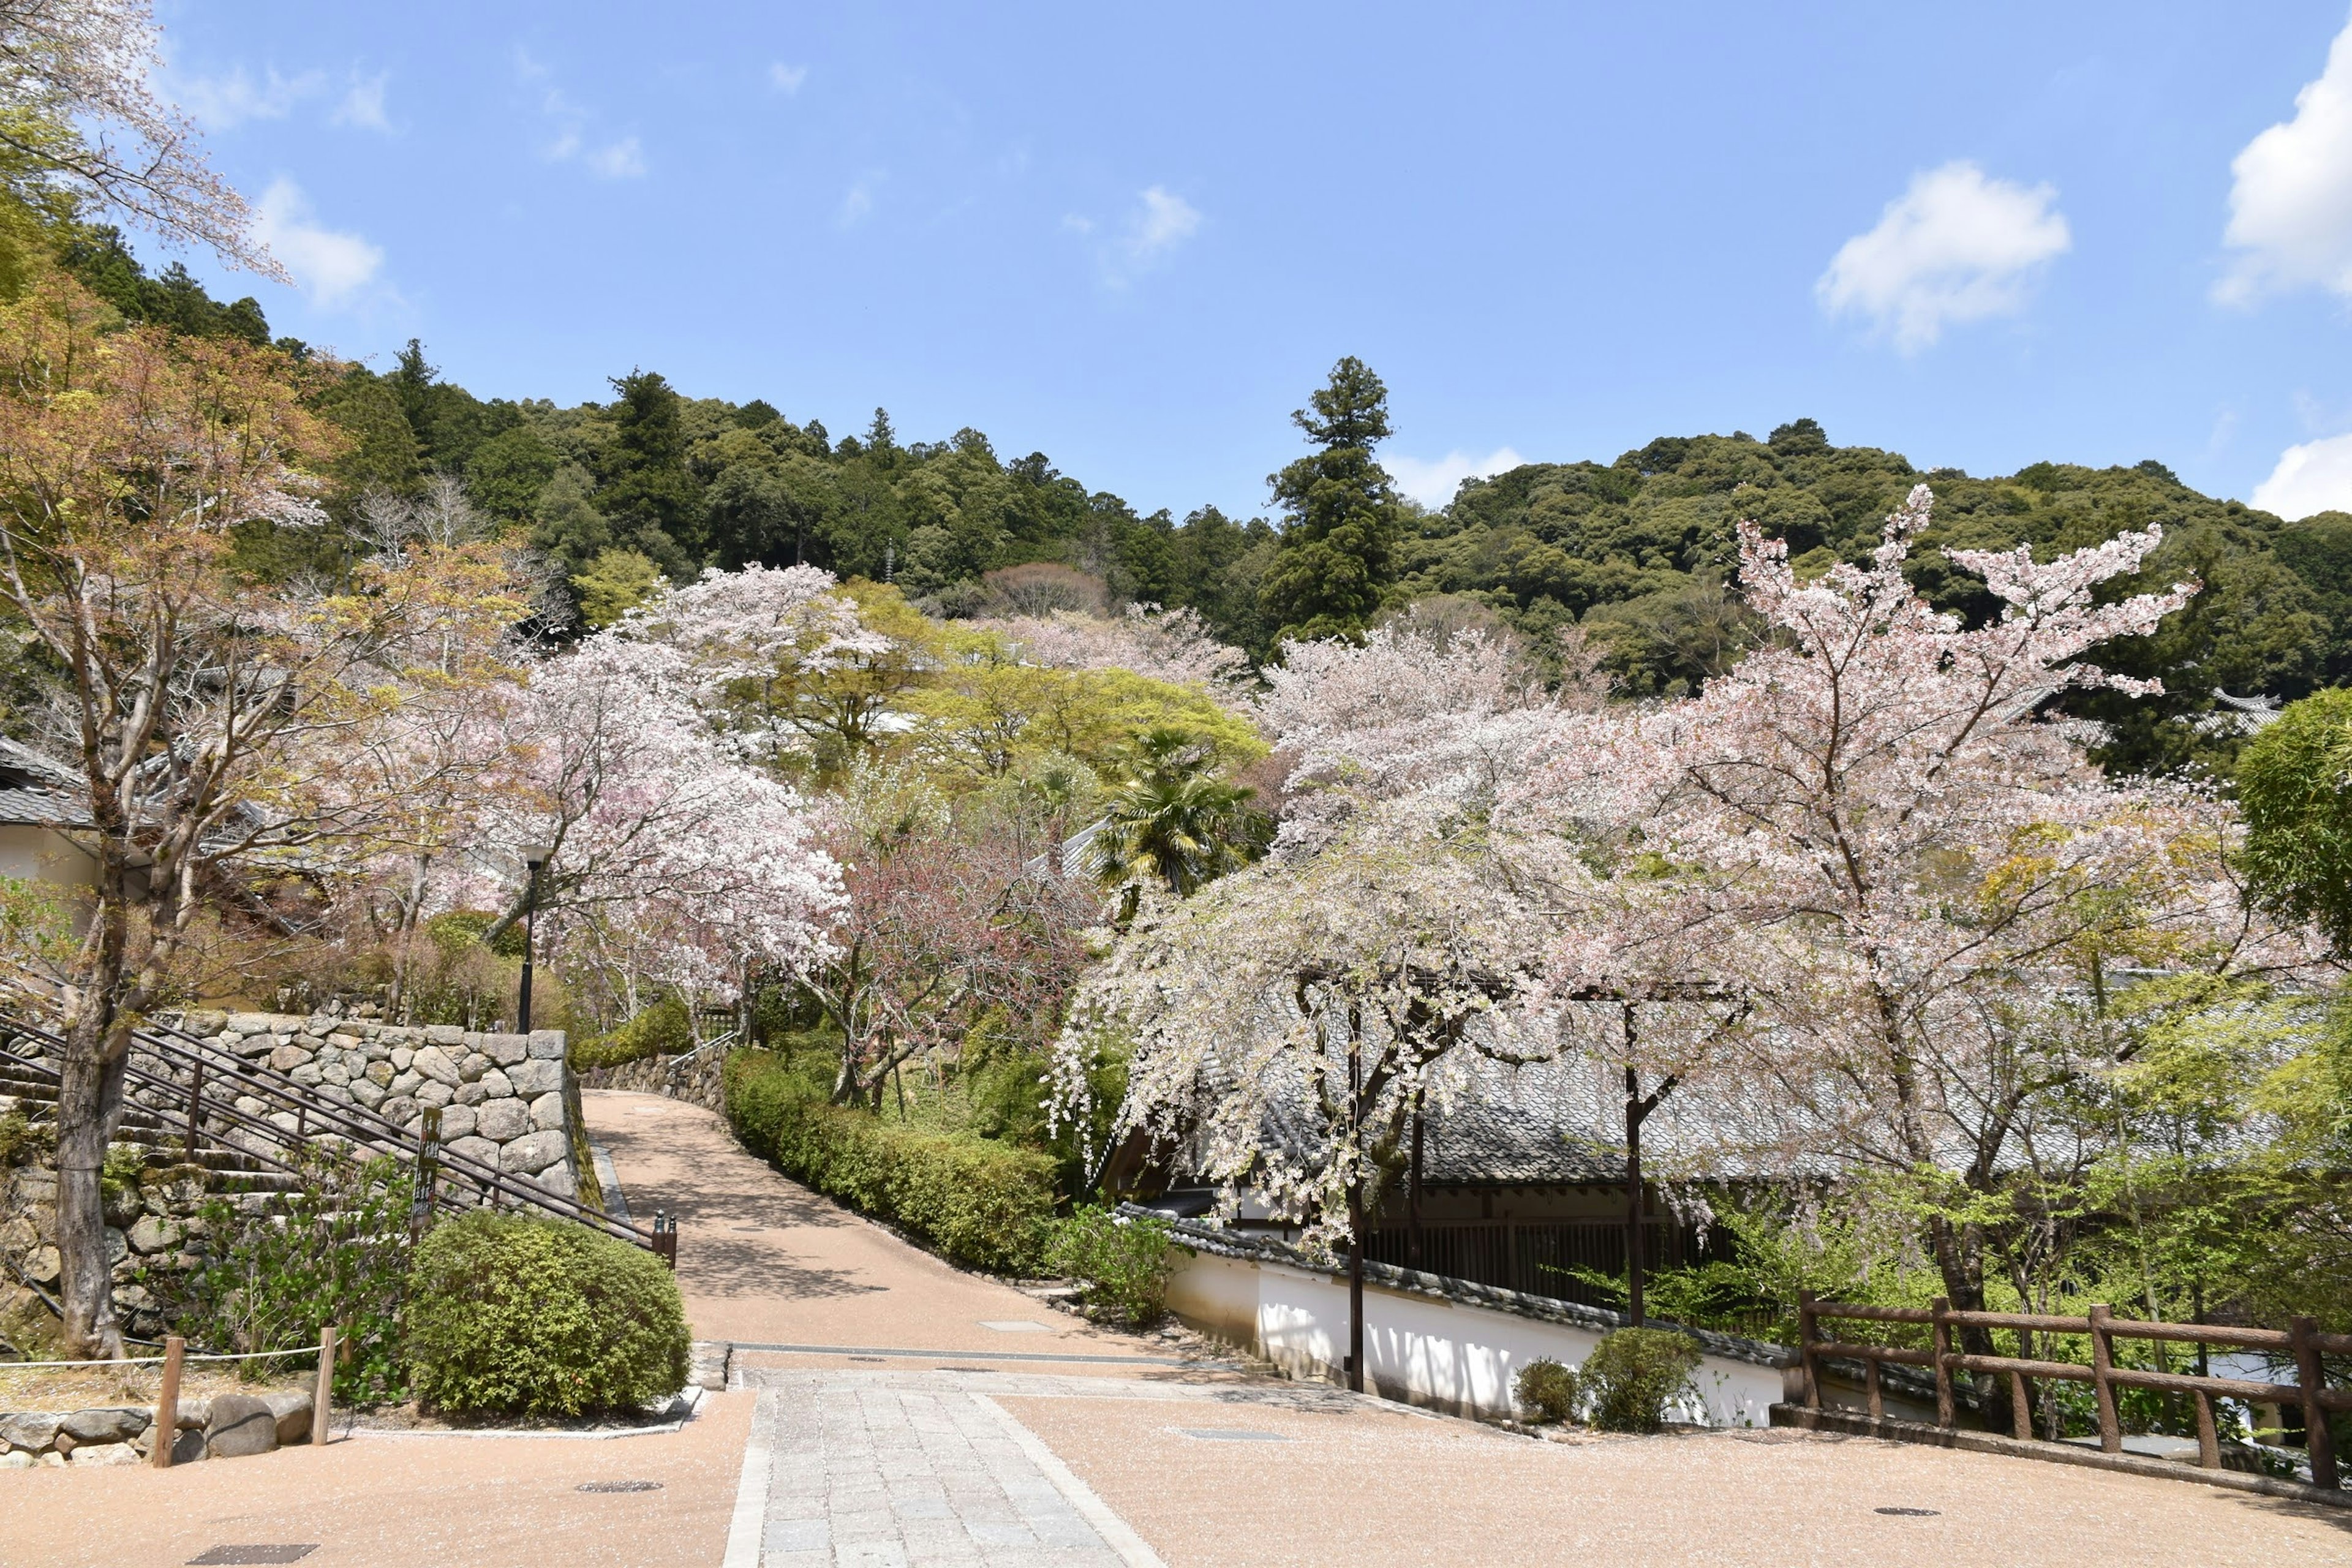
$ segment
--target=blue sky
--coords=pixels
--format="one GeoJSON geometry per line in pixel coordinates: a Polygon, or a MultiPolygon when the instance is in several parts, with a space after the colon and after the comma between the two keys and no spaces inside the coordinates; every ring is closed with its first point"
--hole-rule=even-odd
{"type": "Polygon", "coordinates": [[[2103,464],[2159,458],[2201,489],[2305,510],[2352,503],[2352,40],[2346,2],[1880,5],[972,6],[448,4],[328,6],[295,0],[163,0],[168,92],[195,114],[221,169],[258,202],[295,289],[195,268],[226,294],[257,293],[276,328],[383,364],[407,336],[478,395],[604,398],[604,376],[651,367],[692,395],[765,399],[844,435],[887,405],[903,437],[937,439],[974,425],[1009,458],[1033,449],[1144,509],[1265,510],[1265,476],[1300,449],[1286,417],[1341,353],[1365,357],[1391,387],[1391,466],[1427,498],[1496,460],[1610,458],[1654,437],[1820,418],[1832,437],[1989,474],[2044,458],[2103,464]]]}

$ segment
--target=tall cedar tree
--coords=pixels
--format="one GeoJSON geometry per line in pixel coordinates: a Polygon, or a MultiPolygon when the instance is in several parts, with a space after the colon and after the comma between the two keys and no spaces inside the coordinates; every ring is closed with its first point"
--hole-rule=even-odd
{"type": "Polygon", "coordinates": [[[1262,604],[1283,637],[1303,639],[1360,634],[1381,605],[1382,592],[1395,578],[1399,506],[1389,477],[1374,459],[1372,448],[1390,435],[1384,384],[1364,363],[1350,355],[1336,363],[1326,387],[1312,395],[1313,413],[1296,411],[1292,419],[1320,449],[1268,478],[1274,499],[1287,515],[1280,547],[1261,588],[1262,604]]]}
{"type": "Polygon", "coordinates": [[[698,548],[703,501],[701,488],[685,464],[686,438],[681,426],[679,395],[658,373],[635,371],[611,382],[618,396],[610,408],[615,433],[604,458],[603,485],[595,497],[597,509],[613,522],[616,543],[648,556],[673,576],[682,575],[698,548]]]}

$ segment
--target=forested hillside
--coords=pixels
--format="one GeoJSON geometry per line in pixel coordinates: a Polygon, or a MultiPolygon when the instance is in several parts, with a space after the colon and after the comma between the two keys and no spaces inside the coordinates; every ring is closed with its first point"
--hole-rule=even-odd
{"type": "MultiPolygon", "coordinates": [[[[1384,387],[1366,368],[1346,361],[1302,425],[1322,452],[1272,477],[1277,518],[1235,521],[1213,508],[1147,513],[1058,469],[1042,451],[1008,459],[969,426],[940,441],[903,441],[880,409],[863,431],[836,437],[814,417],[798,424],[770,403],[692,398],[645,368],[614,377],[605,403],[482,400],[441,375],[413,340],[383,373],[352,364],[325,396],[325,411],[351,433],[327,532],[248,542],[257,565],[290,573],[347,560],[365,494],[413,492],[443,475],[551,559],[588,624],[615,614],[660,573],[677,579],[707,565],[810,563],[896,585],[938,616],[1145,601],[1196,608],[1218,637],[1267,658],[1284,633],[1339,631],[1429,595],[1454,595],[1454,613],[1508,625],[1542,665],[1564,626],[1580,623],[1622,689],[1639,696],[1681,692],[1737,659],[1757,633],[1728,585],[1741,518],[1786,541],[1801,572],[1868,553],[1884,516],[1922,479],[1937,491],[1937,522],[1915,557],[1914,580],[1940,605],[1972,616],[1990,607],[1979,580],[1945,566],[1940,548],[2031,545],[2046,553],[2160,522],[2168,541],[2127,592],[2190,575],[2205,589],[2153,639],[2106,654],[2110,666],[2166,681],[2164,697],[2087,699],[2084,710],[2115,726],[2108,762],[2135,769],[2221,760],[2235,738],[2193,722],[2213,709],[2212,689],[2292,698],[2352,678],[2352,516],[2330,512],[2294,523],[2190,489],[2156,461],[2103,470],[2043,461],[2002,478],[1916,467],[1904,454],[1832,444],[1817,422],[1799,417],[1769,435],[1664,437],[1607,462],[1535,463],[1463,486],[1451,505],[1431,511],[1395,495],[1369,455],[1387,433],[1384,387]],[[1327,542],[1314,510],[1337,492],[1354,508],[1327,542]],[[1317,601],[1312,584],[1349,576],[1349,595],[1317,601]],[[1071,573],[1011,572],[1041,562],[1071,573]]],[[[262,342],[268,330],[254,300],[218,305],[178,268],[148,278],[108,230],[72,247],[68,264],[127,315],[262,342]]]]}

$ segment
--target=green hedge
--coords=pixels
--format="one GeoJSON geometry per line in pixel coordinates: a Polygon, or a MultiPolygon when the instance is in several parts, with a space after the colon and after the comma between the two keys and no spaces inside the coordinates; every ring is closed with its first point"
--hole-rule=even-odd
{"type": "Polygon", "coordinates": [[[677,1393],[688,1376],[689,1334],[677,1282],[665,1263],[643,1249],[571,1223],[477,1210],[434,1228],[415,1249],[405,1315],[405,1343],[414,1394],[427,1406],[464,1413],[566,1416],[646,1405],[677,1393]]]}
{"type": "Polygon", "coordinates": [[[1047,1156],[997,1141],[920,1130],[857,1110],[833,1106],[781,1058],[765,1050],[736,1052],[726,1067],[725,1093],[729,1119],[744,1142],[797,1181],[922,1237],[953,1261],[1001,1273],[1034,1274],[1038,1269],[1055,1199],[1054,1163],[1047,1156]]]}
{"type": "Polygon", "coordinates": [[[658,1055],[677,1055],[691,1049],[695,1044],[685,1006],[676,999],[667,999],[646,1008],[606,1035],[573,1041],[569,1051],[574,1070],[613,1067],[658,1055]]]}

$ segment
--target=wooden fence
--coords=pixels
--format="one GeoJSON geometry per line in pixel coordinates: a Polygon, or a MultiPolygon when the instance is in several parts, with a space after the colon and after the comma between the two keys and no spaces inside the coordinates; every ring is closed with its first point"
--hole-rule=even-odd
{"type": "Polygon", "coordinates": [[[1880,1367],[1884,1363],[1931,1368],[1935,1378],[1939,1426],[1956,1427],[1955,1373],[2007,1376],[2016,1438],[2032,1440],[2032,1412],[2024,1381],[2030,1377],[2087,1383],[2095,1389],[2101,1448],[2119,1453],[2122,1438],[2115,1390],[2138,1388],[2190,1396],[2195,1405],[2201,1467],[2217,1469],[2221,1463],[2212,1402],[2217,1397],[2301,1408],[2313,1482],[2327,1489],[2340,1484],[2327,1413],[2352,1410],[2352,1389],[2326,1387],[2322,1355],[2352,1353],[2352,1335],[2321,1333],[2310,1318],[2296,1318],[2287,1331],[2116,1319],[2105,1305],[2094,1305],[2086,1317],[1955,1310],[1941,1298],[1927,1310],[1818,1301],[1807,1291],[1800,1305],[1800,1348],[1807,1407],[1822,1406],[1820,1363],[1827,1357],[1863,1363],[1869,1415],[1884,1417],[1880,1367]],[[2148,1371],[2116,1364],[2113,1342],[2118,1339],[2179,1342],[2269,1352],[2293,1360],[2297,1380],[2291,1384],[2148,1371]],[[2014,1331],[2023,1353],[2029,1334],[2082,1336],[2090,1342],[2092,1360],[2088,1365],[2018,1356],[1978,1355],[1955,1350],[1955,1331],[1969,1328],[2014,1331]],[[1820,1325],[1823,1319],[1925,1325],[1933,1348],[1917,1350],[1823,1339],[1820,1325]]]}
{"type": "MultiPolygon", "coordinates": [[[[1607,1307],[1619,1305],[1622,1294],[1591,1287],[1574,1273],[1580,1268],[1607,1278],[1622,1278],[1626,1264],[1626,1226],[1619,1220],[1444,1222],[1424,1224],[1416,1250],[1411,1227],[1388,1223],[1367,1233],[1367,1258],[1537,1296],[1607,1307]]],[[[1715,1256],[1713,1232],[1704,1244],[1697,1232],[1668,1220],[1645,1225],[1643,1253],[1645,1268],[1652,1270],[1690,1267],[1715,1256]]]]}

